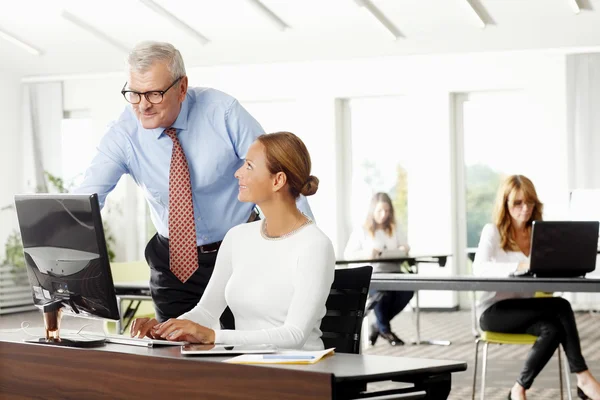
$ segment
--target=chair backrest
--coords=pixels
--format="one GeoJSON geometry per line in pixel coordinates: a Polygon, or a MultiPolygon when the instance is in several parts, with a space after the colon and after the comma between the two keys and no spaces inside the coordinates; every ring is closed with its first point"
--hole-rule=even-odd
{"type": "Polygon", "coordinates": [[[333,284],[326,303],[327,312],[321,323],[322,339],[326,348],[336,347],[336,352],[358,354],[360,350],[360,340],[362,324],[365,313],[365,306],[368,295],[372,271],[372,266],[365,266],[356,268],[336,269],[333,284]]]}

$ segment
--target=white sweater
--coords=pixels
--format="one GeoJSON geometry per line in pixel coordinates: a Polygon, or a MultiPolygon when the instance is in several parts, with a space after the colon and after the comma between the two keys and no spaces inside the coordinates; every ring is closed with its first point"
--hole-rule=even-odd
{"type": "MultiPolygon", "coordinates": [[[[479,244],[473,265],[473,272],[475,276],[486,277],[508,277],[511,273],[516,271],[517,267],[520,262],[526,262],[530,259],[526,255],[520,251],[505,251],[500,247],[501,237],[497,227],[491,223],[484,226],[481,235],[479,244]]],[[[488,307],[501,300],[513,298],[525,298],[534,297],[535,293],[505,292],[487,292],[482,295],[477,305],[477,319],[488,307]]]]}
{"type": "MultiPolygon", "coordinates": [[[[381,258],[386,257],[386,251],[397,250],[401,246],[408,246],[406,242],[406,236],[403,231],[397,228],[391,235],[387,235],[385,231],[381,229],[376,230],[373,237],[363,226],[354,230],[351,235],[344,251],[344,258],[349,259],[371,259],[373,249],[378,249],[382,251],[381,258]]],[[[400,267],[398,263],[373,263],[373,273],[400,272],[400,267]]]]}
{"type": "Polygon", "coordinates": [[[195,308],[179,317],[179,319],[188,319],[206,327],[218,326],[219,318],[228,305],[235,318],[236,330],[215,330],[215,343],[230,344],[272,344],[284,349],[321,350],[324,346],[321,338],[320,323],[326,312],[325,304],[334,278],[335,256],[331,240],[313,223],[305,226],[286,238],[278,239],[267,239],[261,233],[262,220],[233,227],[226,235],[219,250],[213,274],[199,303],[195,308]]]}

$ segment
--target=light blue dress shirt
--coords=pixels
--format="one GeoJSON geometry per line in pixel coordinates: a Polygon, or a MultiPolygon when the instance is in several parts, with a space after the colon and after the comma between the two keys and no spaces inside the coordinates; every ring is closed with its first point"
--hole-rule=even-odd
{"type": "MultiPolygon", "coordinates": [[[[264,132],[261,126],[240,104],[236,99],[222,92],[208,88],[189,88],[177,119],[172,127],[177,129],[177,135],[187,159],[192,185],[197,244],[201,245],[221,241],[229,229],[247,220],[255,204],[240,202],[237,198],[239,184],[233,173],[242,165],[248,149],[254,140],[264,132]]],[[[152,220],[159,234],[168,238],[169,171],[173,144],[172,140],[163,132],[166,128],[144,129],[129,105],[116,122],[112,124],[98,146],[98,151],[87,171],[82,185],[76,189],[76,193],[97,193],[102,208],[108,194],[112,191],[123,174],[129,174],[143,191],[150,208],[152,220]]],[[[305,198],[301,195],[297,202],[299,209],[309,217],[314,218],[305,198]]]]}

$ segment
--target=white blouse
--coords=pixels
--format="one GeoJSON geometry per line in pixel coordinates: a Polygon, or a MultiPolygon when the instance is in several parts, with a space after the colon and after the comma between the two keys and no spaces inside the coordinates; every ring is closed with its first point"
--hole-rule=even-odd
{"type": "MultiPolygon", "coordinates": [[[[473,275],[481,277],[506,277],[515,272],[520,262],[526,262],[530,259],[522,251],[505,251],[500,247],[501,237],[498,229],[495,224],[490,223],[484,226],[481,235],[479,244],[473,265],[473,275]]],[[[488,307],[501,300],[515,298],[527,298],[534,297],[535,293],[507,292],[486,292],[479,300],[477,306],[477,319],[488,307]]]]}
{"type": "MultiPolygon", "coordinates": [[[[405,233],[398,226],[389,236],[384,230],[380,229],[375,231],[373,236],[363,227],[356,229],[351,235],[345,249],[344,254],[344,259],[372,259],[372,250],[377,249],[382,251],[381,257],[385,257],[387,252],[393,250],[397,251],[400,246],[408,247],[405,233]]],[[[400,272],[399,263],[382,262],[373,264],[373,273],[400,272]]]]}
{"type": "Polygon", "coordinates": [[[321,338],[320,323],[326,312],[325,304],[334,278],[335,256],[331,240],[313,223],[304,226],[288,237],[277,239],[265,238],[261,233],[262,220],[235,226],[226,235],[219,250],[213,274],[201,299],[195,308],[179,317],[179,319],[188,319],[206,327],[219,326],[219,318],[226,307],[230,307],[235,319],[235,330],[215,330],[215,342],[225,344],[273,344],[283,349],[321,350],[324,346],[321,338]]]}

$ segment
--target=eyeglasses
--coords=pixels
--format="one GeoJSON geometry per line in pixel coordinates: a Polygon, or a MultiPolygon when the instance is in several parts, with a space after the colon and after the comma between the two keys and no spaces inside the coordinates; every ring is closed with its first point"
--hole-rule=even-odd
{"type": "Polygon", "coordinates": [[[127,81],[121,91],[126,101],[132,104],[139,104],[143,95],[149,103],[154,104],[160,104],[163,100],[164,94],[178,82],[183,77],[178,77],[169,87],[162,91],[150,91],[141,93],[136,91],[124,90],[127,85],[127,81]]]}
{"type": "Polygon", "coordinates": [[[528,207],[528,208],[532,208],[536,203],[533,201],[528,201],[516,200],[511,203],[512,207],[517,208],[521,208],[525,205],[529,206],[528,207]]]}

